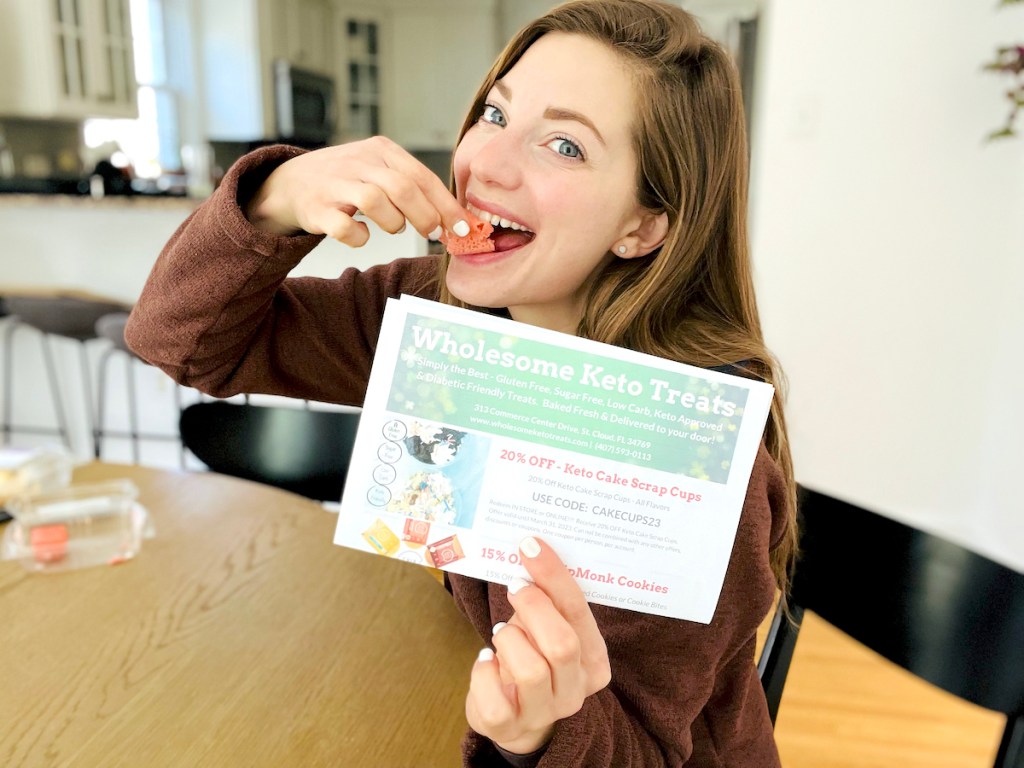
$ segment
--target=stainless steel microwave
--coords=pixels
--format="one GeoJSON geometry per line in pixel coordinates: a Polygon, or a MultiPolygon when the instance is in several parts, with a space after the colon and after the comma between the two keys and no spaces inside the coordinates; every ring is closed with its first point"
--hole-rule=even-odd
{"type": "Polygon", "coordinates": [[[295,67],[285,60],[279,59],[274,62],[276,115],[278,138],[299,140],[303,142],[329,143],[334,136],[337,120],[336,88],[333,78],[316,72],[295,67]]]}

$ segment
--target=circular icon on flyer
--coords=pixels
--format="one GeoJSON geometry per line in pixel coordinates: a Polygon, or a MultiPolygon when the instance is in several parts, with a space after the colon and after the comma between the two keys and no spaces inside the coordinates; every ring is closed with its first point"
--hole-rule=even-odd
{"type": "Polygon", "coordinates": [[[380,464],[373,470],[373,478],[375,482],[381,485],[389,485],[396,479],[396,470],[389,464],[380,464]]]}
{"type": "Polygon", "coordinates": [[[372,486],[367,494],[367,499],[370,504],[374,506],[381,507],[385,506],[391,499],[391,493],[387,488],[379,485],[372,486]]]}
{"type": "Polygon", "coordinates": [[[382,431],[383,436],[390,441],[399,441],[405,438],[407,431],[406,425],[400,420],[395,419],[388,422],[383,426],[382,431]]]}
{"type": "Polygon", "coordinates": [[[384,442],[378,449],[377,455],[381,461],[388,464],[392,464],[398,461],[402,455],[402,448],[398,443],[392,442],[384,442]]]}

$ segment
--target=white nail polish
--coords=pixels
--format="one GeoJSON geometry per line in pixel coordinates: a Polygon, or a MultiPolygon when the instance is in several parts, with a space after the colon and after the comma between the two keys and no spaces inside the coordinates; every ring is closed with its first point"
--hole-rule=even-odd
{"type": "Polygon", "coordinates": [[[407,224],[404,220],[401,226],[398,230],[397,230],[395,234],[400,234],[404,232],[406,228],[407,224]]]}
{"type": "Polygon", "coordinates": [[[519,548],[526,557],[531,558],[537,557],[541,553],[541,548],[538,542],[532,537],[526,537],[520,543],[519,548]]]}
{"type": "Polygon", "coordinates": [[[454,225],[452,230],[454,234],[460,237],[463,237],[469,234],[470,230],[469,224],[465,220],[460,220],[454,225]]]}
{"type": "Polygon", "coordinates": [[[477,662],[488,662],[494,659],[495,653],[489,648],[483,648],[478,654],[477,658],[477,662]]]}
{"type": "Polygon", "coordinates": [[[505,622],[498,622],[493,626],[492,631],[492,635],[496,634],[508,624],[505,622]]]}
{"type": "Polygon", "coordinates": [[[442,235],[443,231],[442,227],[439,224],[428,236],[429,240],[438,241],[442,235]]]}
{"type": "Polygon", "coordinates": [[[515,576],[510,582],[507,587],[508,594],[515,594],[525,587],[530,586],[531,582],[515,576]]]}

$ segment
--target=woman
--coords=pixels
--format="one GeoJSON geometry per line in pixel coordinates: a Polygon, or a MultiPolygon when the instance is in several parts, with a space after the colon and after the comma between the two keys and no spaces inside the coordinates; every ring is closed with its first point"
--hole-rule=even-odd
{"type": "MultiPolygon", "coordinates": [[[[726,54],[682,10],[653,0],[582,0],[555,9],[520,32],[501,55],[475,97],[453,160],[453,192],[398,146],[379,138],[307,153],[280,147],[261,150],[238,161],[215,194],[174,235],[155,266],[126,332],[133,349],[180,381],[220,396],[246,391],[361,404],[386,298],[408,292],[704,367],[725,367],[779,385],[775,364],[763,343],[753,292],[746,233],[746,147],[738,79],[726,54]],[[477,216],[495,223],[494,252],[405,260],[328,280],[284,276],[325,234],[357,248],[370,236],[356,210],[392,233],[410,224],[424,235],[460,236],[477,216]]],[[[720,600],[709,626],[589,604],[556,555],[545,543],[529,538],[520,546],[530,579],[507,588],[450,574],[449,586],[460,607],[489,644],[474,665],[465,709],[471,730],[463,747],[466,765],[617,766],[777,766],[778,758],[753,658],[756,629],[770,608],[777,587],[785,590],[795,542],[794,488],[781,406],[775,402],[755,465],[720,600]]]]}

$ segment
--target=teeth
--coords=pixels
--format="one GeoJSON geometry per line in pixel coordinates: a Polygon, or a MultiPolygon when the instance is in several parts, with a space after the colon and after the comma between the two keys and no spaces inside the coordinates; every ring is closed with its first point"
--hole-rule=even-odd
{"type": "Polygon", "coordinates": [[[488,212],[471,205],[467,205],[467,208],[480,219],[489,223],[493,226],[498,226],[509,229],[533,233],[533,231],[522,225],[509,219],[500,217],[499,215],[488,212]]]}

